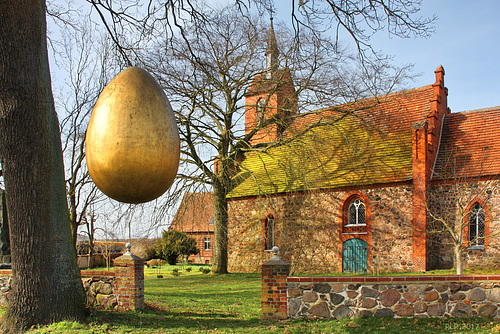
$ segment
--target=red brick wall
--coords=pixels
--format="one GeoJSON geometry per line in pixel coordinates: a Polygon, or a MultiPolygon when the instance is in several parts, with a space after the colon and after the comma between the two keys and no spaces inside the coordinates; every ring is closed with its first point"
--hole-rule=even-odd
{"type": "Polygon", "coordinates": [[[125,254],[125,255],[114,260],[115,279],[113,283],[113,290],[118,300],[118,307],[125,309],[129,309],[134,310],[144,308],[144,261],[139,258],[125,254]]]}
{"type": "Polygon", "coordinates": [[[208,260],[210,265],[212,262],[213,253],[214,237],[214,232],[196,233],[186,232],[188,236],[196,239],[196,243],[200,253],[196,255],[192,255],[188,257],[188,261],[198,264],[205,264],[208,260]],[[211,250],[205,250],[204,245],[204,241],[205,237],[211,237],[211,250]]]}
{"type": "MultiPolygon", "coordinates": [[[[259,75],[255,77],[254,85],[250,88],[254,90],[246,96],[245,119],[245,132],[246,134],[253,130],[258,124],[256,114],[259,99],[263,98],[266,102],[266,109],[264,118],[268,119],[276,115],[285,122],[290,115],[297,113],[297,98],[289,70],[285,69],[279,71],[273,79],[267,80],[263,77],[259,75]]],[[[255,144],[275,141],[280,135],[280,130],[277,124],[272,124],[260,130],[251,138],[251,144],[255,144]]]]}
{"type": "Polygon", "coordinates": [[[422,271],[427,271],[427,236],[426,232],[428,224],[426,202],[427,204],[428,185],[430,176],[429,169],[429,160],[428,149],[429,145],[428,138],[428,125],[425,121],[420,123],[415,124],[412,132],[413,176],[413,189],[414,194],[412,204],[412,225],[414,233],[412,234],[413,242],[413,246],[412,253],[415,270],[422,271]]]}

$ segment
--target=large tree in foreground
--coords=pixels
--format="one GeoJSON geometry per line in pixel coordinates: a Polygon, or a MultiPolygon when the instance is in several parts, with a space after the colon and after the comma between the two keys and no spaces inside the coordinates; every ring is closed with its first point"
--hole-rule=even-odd
{"type": "Polygon", "coordinates": [[[21,331],[34,325],[63,320],[85,320],[83,288],[76,262],[75,250],[72,243],[66,198],[59,126],[53,102],[47,52],[46,37],[45,2],[41,0],[26,1],[4,1],[0,3],[0,108],[0,152],[7,195],[10,229],[13,279],[8,309],[3,318],[2,331],[6,333],[21,331]]]}

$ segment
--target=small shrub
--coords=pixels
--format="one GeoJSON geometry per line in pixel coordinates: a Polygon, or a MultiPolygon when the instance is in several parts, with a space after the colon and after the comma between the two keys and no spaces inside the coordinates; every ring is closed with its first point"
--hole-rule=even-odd
{"type": "Polygon", "coordinates": [[[161,259],[152,259],[146,262],[146,266],[149,267],[156,268],[157,266],[161,266],[166,264],[166,261],[161,259]]]}
{"type": "Polygon", "coordinates": [[[191,272],[192,271],[192,267],[188,267],[184,270],[186,270],[186,272],[191,272]]]}
{"type": "Polygon", "coordinates": [[[211,269],[206,267],[200,267],[199,271],[200,269],[200,273],[201,271],[203,274],[207,274],[211,272],[211,269]]]}
{"type": "Polygon", "coordinates": [[[179,270],[176,268],[172,270],[172,275],[176,277],[180,276],[179,270]]]}

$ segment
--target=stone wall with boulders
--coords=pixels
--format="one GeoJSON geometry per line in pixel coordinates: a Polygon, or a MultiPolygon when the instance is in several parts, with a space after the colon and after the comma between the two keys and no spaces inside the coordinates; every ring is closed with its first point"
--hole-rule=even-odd
{"type": "Polygon", "coordinates": [[[90,273],[85,273],[85,277],[82,273],[82,280],[87,299],[87,304],[91,307],[98,307],[107,309],[111,308],[115,308],[118,304],[116,295],[113,292],[113,285],[115,277],[113,272],[105,272],[103,273],[98,273],[94,274],[90,273]]]}
{"type": "Polygon", "coordinates": [[[332,318],[341,319],[347,317],[423,317],[482,317],[500,318],[500,276],[409,276],[377,277],[287,277],[287,288],[288,317],[295,318],[332,318]]]}
{"type": "Polygon", "coordinates": [[[3,305],[7,305],[8,299],[10,292],[10,290],[11,276],[7,275],[3,276],[0,276],[0,305],[5,306],[3,305]]]}
{"type": "MultiPolygon", "coordinates": [[[[89,307],[115,308],[118,305],[117,298],[113,292],[113,284],[115,277],[114,271],[82,271],[82,280],[87,298],[87,303],[89,307]]],[[[0,305],[7,305],[10,292],[11,276],[11,270],[0,270],[0,305]]]]}

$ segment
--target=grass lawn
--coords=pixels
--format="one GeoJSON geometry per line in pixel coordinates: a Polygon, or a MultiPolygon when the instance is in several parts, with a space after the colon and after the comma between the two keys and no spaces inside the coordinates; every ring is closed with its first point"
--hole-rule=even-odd
{"type": "Polygon", "coordinates": [[[197,266],[192,266],[192,272],[182,272],[178,278],[171,275],[171,267],[163,266],[160,273],[164,278],[157,278],[156,269],[146,269],[145,298],[148,307],[140,312],[99,311],[89,318],[88,324],[64,322],[36,329],[32,329],[29,333],[213,333],[318,333],[489,333],[500,333],[500,322],[476,318],[472,319],[381,319],[369,318],[349,320],[291,320],[280,322],[260,320],[260,274],[233,274],[218,276],[200,274],[197,266]]]}

